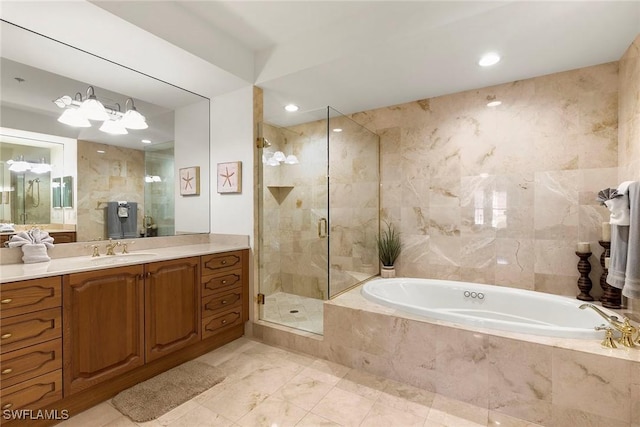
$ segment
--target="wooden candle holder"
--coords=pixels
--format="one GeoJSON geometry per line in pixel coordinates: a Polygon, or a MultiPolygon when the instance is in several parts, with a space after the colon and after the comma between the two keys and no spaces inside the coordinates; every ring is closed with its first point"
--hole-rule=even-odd
{"type": "Polygon", "coordinates": [[[585,253],[579,252],[575,252],[578,257],[580,258],[577,266],[580,276],[577,283],[580,293],[576,298],[583,301],[594,301],[594,299],[589,293],[592,288],[592,282],[589,276],[591,269],[591,265],[588,259],[593,254],[590,252],[585,253]]]}
{"type": "Polygon", "coordinates": [[[603,272],[600,279],[600,285],[603,290],[603,295],[600,300],[603,306],[607,308],[617,309],[621,308],[622,298],[621,290],[611,286],[606,283],[606,279],[608,274],[608,269],[606,268],[605,259],[610,256],[610,249],[611,241],[599,241],[600,246],[603,246],[604,250],[600,257],[600,264],[603,268],[603,272]]]}

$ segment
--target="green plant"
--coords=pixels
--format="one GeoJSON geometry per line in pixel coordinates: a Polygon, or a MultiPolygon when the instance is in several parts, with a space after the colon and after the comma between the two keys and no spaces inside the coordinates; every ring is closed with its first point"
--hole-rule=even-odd
{"type": "Polygon", "coordinates": [[[401,251],[400,233],[395,230],[394,226],[390,223],[385,221],[386,229],[382,230],[380,236],[377,237],[378,252],[379,260],[383,265],[388,267],[393,266],[401,251]]]}

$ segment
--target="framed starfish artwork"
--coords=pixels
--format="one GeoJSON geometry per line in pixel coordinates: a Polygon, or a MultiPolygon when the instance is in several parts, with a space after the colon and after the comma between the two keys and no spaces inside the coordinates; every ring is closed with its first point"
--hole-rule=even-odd
{"type": "Polygon", "coordinates": [[[242,180],[241,173],[241,162],[239,161],[234,162],[218,163],[217,166],[217,189],[218,193],[240,193],[242,180]]]}
{"type": "Polygon", "coordinates": [[[200,193],[200,167],[194,166],[195,167],[180,168],[180,195],[184,196],[199,195],[200,193]]]}

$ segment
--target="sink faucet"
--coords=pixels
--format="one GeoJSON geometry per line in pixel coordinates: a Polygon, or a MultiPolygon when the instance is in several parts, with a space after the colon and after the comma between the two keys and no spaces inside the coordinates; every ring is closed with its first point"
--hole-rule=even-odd
{"type": "Polygon", "coordinates": [[[114,247],[120,246],[121,243],[118,241],[114,243],[111,237],[109,240],[109,242],[106,246],[107,252],[106,250],[106,255],[115,255],[114,249],[116,248],[114,247]]]}
{"type": "Polygon", "coordinates": [[[621,333],[620,343],[624,346],[632,348],[635,347],[634,338],[637,329],[630,324],[630,320],[626,316],[622,322],[617,316],[610,316],[605,313],[596,306],[592,304],[585,303],[579,306],[580,309],[591,308],[602,317],[616,330],[621,333]]]}

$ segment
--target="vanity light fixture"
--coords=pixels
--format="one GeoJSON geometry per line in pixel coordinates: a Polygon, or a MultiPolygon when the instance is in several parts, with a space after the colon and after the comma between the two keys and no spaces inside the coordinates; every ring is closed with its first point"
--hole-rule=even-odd
{"type": "Polygon", "coordinates": [[[13,172],[20,173],[30,171],[36,174],[41,174],[51,172],[52,166],[46,162],[44,158],[41,158],[41,161],[37,163],[35,162],[29,162],[24,160],[24,156],[20,155],[17,160],[8,160],[7,163],[9,166],[9,170],[13,172]]]}
{"type": "Polygon", "coordinates": [[[335,128],[331,131],[338,133],[342,132],[344,130],[341,128],[335,128]]]}
{"type": "Polygon", "coordinates": [[[490,52],[482,56],[478,63],[480,66],[485,67],[491,66],[497,64],[501,59],[501,58],[498,54],[494,52],[490,52]]]}
{"type": "Polygon", "coordinates": [[[156,175],[148,175],[146,176],[145,177],[145,182],[149,183],[156,182],[162,182],[162,178],[156,175]]]}
{"type": "Polygon", "coordinates": [[[277,151],[273,154],[267,153],[262,155],[262,162],[267,165],[272,166],[278,166],[282,163],[291,165],[300,163],[296,156],[292,154],[287,156],[281,151],[277,151]],[[266,156],[269,155],[269,157],[266,156]]]}
{"type": "Polygon", "coordinates": [[[295,112],[299,110],[299,108],[297,105],[293,104],[289,104],[284,107],[286,111],[291,112],[295,112]]]}
{"type": "Polygon", "coordinates": [[[486,104],[488,108],[489,107],[496,107],[502,104],[502,103],[503,102],[495,100],[497,101],[492,101],[486,104]]]}
{"type": "Polygon", "coordinates": [[[112,134],[127,134],[127,129],[148,129],[145,117],[137,111],[132,98],[128,98],[125,103],[125,107],[131,106],[124,114],[120,110],[120,104],[116,103],[115,106],[104,106],[97,98],[93,86],[89,86],[87,90],[87,97],[84,101],[81,93],[77,92],[74,99],[67,95],[62,96],[53,101],[59,108],[66,109],[58,119],[59,122],[76,127],[91,127],[89,120],[98,120],[103,122],[99,130],[112,134]]]}

